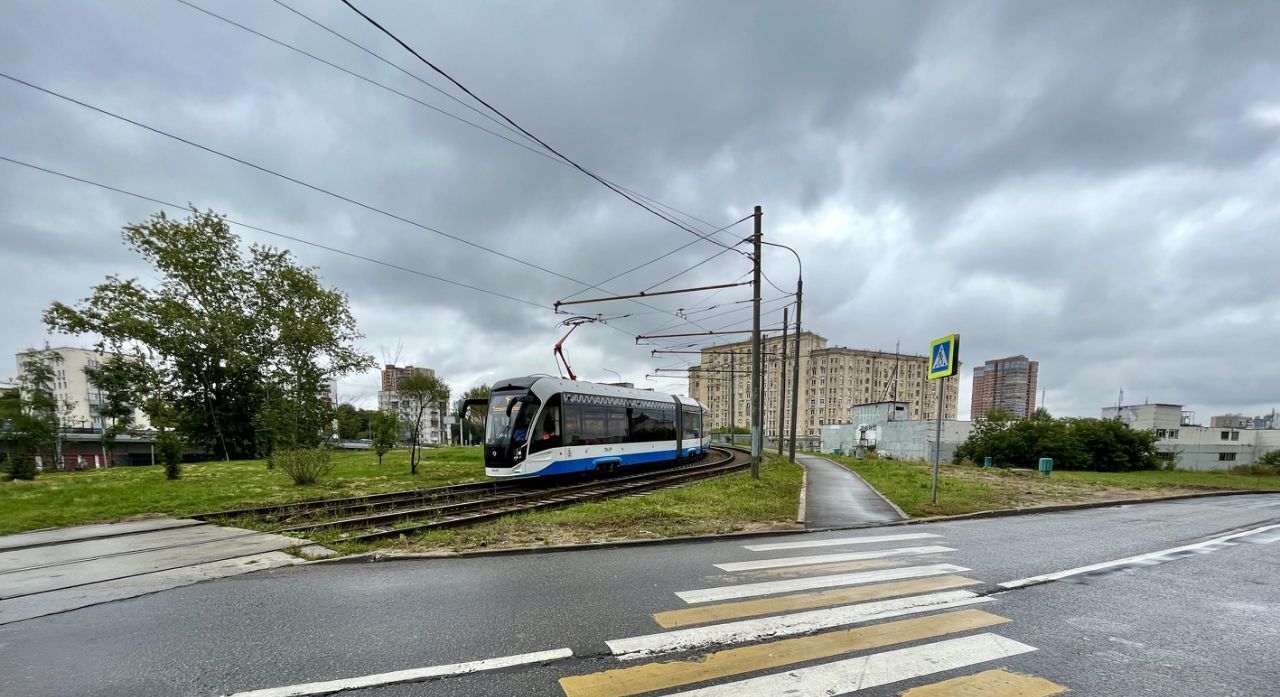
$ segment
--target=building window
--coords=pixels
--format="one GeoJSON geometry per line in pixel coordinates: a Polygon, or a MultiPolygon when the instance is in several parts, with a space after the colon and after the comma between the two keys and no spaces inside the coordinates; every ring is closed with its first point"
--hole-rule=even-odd
{"type": "Polygon", "coordinates": [[[1240,433],[1237,431],[1232,431],[1231,434],[1230,440],[1234,441],[1238,441],[1239,439],[1240,433]]]}
{"type": "Polygon", "coordinates": [[[1218,453],[1218,461],[1236,461],[1236,453],[1233,452],[1229,453],[1218,453]]]}
{"type": "Polygon", "coordinates": [[[1229,432],[1227,431],[1221,431],[1220,434],[1220,439],[1223,440],[1228,440],[1229,438],[1229,432]]]}

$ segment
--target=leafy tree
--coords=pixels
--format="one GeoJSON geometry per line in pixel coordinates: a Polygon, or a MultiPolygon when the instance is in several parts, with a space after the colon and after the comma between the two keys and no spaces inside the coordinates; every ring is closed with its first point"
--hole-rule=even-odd
{"type": "Polygon", "coordinates": [[[1260,467],[1275,471],[1276,473],[1280,473],[1280,450],[1272,450],[1257,458],[1256,465],[1260,467]]]}
{"type": "MultiPolygon", "coordinates": [[[[465,430],[465,438],[460,430],[460,442],[468,442],[474,444],[483,443],[488,408],[484,406],[473,406],[468,411],[466,420],[460,424],[460,428],[465,430]]],[[[491,388],[485,384],[468,389],[454,404],[454,413],[456,414],[461,411],[461,406],[464,401],[472,399],[489,399],[491,388]]]]}
{"type": "Polygon", "coordinates": [[[335,415],[338,425],[338,434],[340,438],[349,440],[370,437],[371,419],[376,415],[377,411],[360,409],[349,403],[342,403],[335,408],[335,415]]]}
{"type": "Polygon", "coordinates": [[[378,411],[370,418],[373,446],[377,455],[379,465],[382,464],[383,455],[394,448],[400,425],[399,417],[394,413],[378,411]]]}
{"type": "Polygon", "coordinates": [[[43,316],[51,330],[72,334],[94,333],[102,337],[99,347],[125,348],[154,359],[167,396],[175,410],[177,427],[188,442],[229,458],[250,457],[281,444],[314,444],[329,421],[319,395],[319,380],[373,367],[373,360],[352,347],[359,336],[343,293],[323,287],[313,269],[299,266],[288,252],[252,244],[245,253],[223,216],[195,210],[184,220],[169,219],[162,213],[123,229],[124,243],[151,265],[160,279],[158,287],[146,287],[136,280],[110,276],[75,307],[55,301],[43,316]]]}
{"type": "Polygon", "coordinates": [[[63,361],[61,355],[46,348],[42,350],[32,349],[19,355],[20,373],[18,379],[20,398],[11,425],[15,448],[9,476],[14,479],[33,479],[37,474],[36,456],[62,467],[62,435],[66,419],[75,404],[58,398],[55,393],[55,366],[63,361]]]}
{"type": "Polygon", "coordinates": [[[180,478],[180,466],[184,448],[181,439],[173,431],[165,431],[158,434],[156,444],[157,451],[164,466],[167,480],[176,480],[180,478]]]}
{"type": "Polygon", "coordinates": [[[147,381],[145,365],[136,360],[131,360],[119,354],[113,354],[95,367],[86,367],[84,371],[89,382],[98,392],[102,401],[96,410],[104,421],[100,439],[104,462],[110,465],[115,444],[119,435],[130,432],[133,426],[135,412],[140,406],[147,381]]]}
{"type": "Polygon", "coordinates": [[[978,462],[989,455],[997,466],[1034,467],[1042,456],[1053,458],[1055,468],[1067,470],[1124,471],[1158,467],[1154,433],[1144,431],[1133,431],[1122,423],[1097,419],[1055,419],[1041,408],[1025,420],[1018,420],[1002,410],[992,410],[985,419],[976,424],[970,436],[955,452],[955,462],[966,460],[978,462]]]}
{"type": "Polygon", "coordinates": [[[409,432],[411,474],[416,475],[421,456],[420,436],[431,407],[438,407],[443,411],[449,400],[450,392],[449,386],[433,375],[415,374],[400,379],[397,388],[402,419],[407,427],[409,432]]]}

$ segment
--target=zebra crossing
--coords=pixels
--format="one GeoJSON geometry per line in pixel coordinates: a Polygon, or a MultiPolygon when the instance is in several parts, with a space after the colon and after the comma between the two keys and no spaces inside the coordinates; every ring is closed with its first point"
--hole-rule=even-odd
{"type": "Polygon", "coordinates": [[[763,695],[843,695],[881,688],[973,667],[975,672],[905,689],[906,697],[931,697],[957,694],[994,697],[1039,697],[1064,693],[1067,688],[1047,679],[988,664],[1036,651],[1036,647],[1000,635],[999,628],[1013,621],[991,611],[995,598],[973,591],[981,582],[963,575],[972,569],[946,562],[945,554],[958,551],[934,533],[907,532],[746,545],[741,548],[755,557],[744,560],[710,560],[709,568],[722,573],[705,577],[712,585],[671,591],[678,606],[652,614],[659,631],[605,642],[616,665],[593,673],[563,677],[558,681],[566,697],[617,697],[646,694],[716,697],[763,695]]]}

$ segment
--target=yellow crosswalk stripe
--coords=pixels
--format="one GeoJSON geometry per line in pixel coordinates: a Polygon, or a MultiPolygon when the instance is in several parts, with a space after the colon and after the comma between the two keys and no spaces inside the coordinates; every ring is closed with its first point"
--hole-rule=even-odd
{"type": "Polygon", "coordinates": [[[901,697],[1045,697],[1065,693],[1067,688],[1040,677],[1019,674],[1000,669],[995,669],[967,676],[963,676],[920,687],[913,688],[900,693],[901,697]]]}
{"type": "Polygon", "coordinates": [[[909,564],[900,560],[862,560],[860,561],[824,563],[801,566],[745,571],[728,574],[711,575],[703,578],[711,582],[730,582],[747,581],[767,578],[790,577],[811,574],[831,573],[899,567],[909,564]]]}
{"type": "Polygon", "coordinates": [[[623,697],[823,658],[1002,624],[1011,620],[979,610],[962,610],[741,647],[712,653],[687,661],[657,662],[585,675],[560,678],[560,684],[567,697],[623,697]]]}
{"type": "Polygon", "coordinates": [[[956,575],[941,576],[796,594],[784,596],[695,607],[657,613],[653,617],[664,630],[732,619],[758,616],[791,611],[933,592],[977,584],[979,581],[956,575]]]}

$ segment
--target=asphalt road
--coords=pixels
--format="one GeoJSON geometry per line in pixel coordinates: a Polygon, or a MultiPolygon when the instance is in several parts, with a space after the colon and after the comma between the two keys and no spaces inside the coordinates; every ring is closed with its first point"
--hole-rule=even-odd
{"type": "MultiPolygon", "coordinates": [[[[879,661],[880,673],[863,666],[860,680],[875,674],[894,681],[857,692],[880,696],[998,668],[1041,678],[1084,695],[1270,695],[1280,690],[1280,589],[1280,528],[1224,544],[1044,584],[1005,591],[998,583],[1169,549],[1280,521],[1280,495],[1257,495],[1126,506],[1069,513],[697,543],[488,558],[313,565],[276,569],[0,626],[0,695],[209,696],[566,648],[575,656],[555,663],[367,689],[359,695],[564,695],[559,679],[652,663],[615,657],[607,641],[662,633],[654,613],[754,600],[785,602],[793,595],[754,584],[813,580],[848,573],[900,573],[944,563],[964,570],[952,573],[977,582],[949,593],[973,594],[977,604],[830,626],[828,630],[859,628],[879,647],[848,650],[770,668],[745,655],[726,676],[670,688],[656,695],[729,683],[729,694],[772,694],[763,683],[731,684],[780,673],[821,678],[834,662],[879,661]],[[956,610],[976,611],[998,625],[933,637],[901,635],[888,644],[880,628],[922,616],[932,633],[956,610]],[[942,640],[954,641],[967,665],[903,678],[905,652],[933,652],[942,640]],[[926,533],[933,537],[759,551],[744,548],[755,545],[926,533]],[[998,641],[1024,653],[983,660],[972,643],[998,641]],[[690,604],[676,592],[737,593],[762,594],[690,604]],[[907,549],[884,558],[798,559],[809,556],[878,554],[907,549]]],[[[719,640],[652,660],[686,659],[728,647],[782,640],[779,636],[726,643],[719,640]]],[[[776,610],[761,619],[786,622],[794,611],[776,610]]],[[[814,613],[830,619],[840,607],[814,613]]],[[[824,637],[796,635],[806,643],[824,637]]]]}

